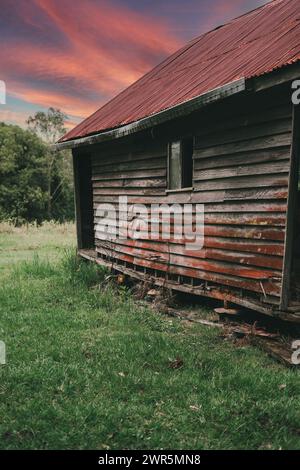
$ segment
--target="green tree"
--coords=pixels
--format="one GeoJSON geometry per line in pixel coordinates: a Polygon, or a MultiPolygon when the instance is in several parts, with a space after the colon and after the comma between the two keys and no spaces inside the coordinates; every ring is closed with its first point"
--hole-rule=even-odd
{"type": "Polygon", "coordinates": [[[34,116],[30,116],[27,121],[30,130],[42,139],[47,146],[46,158],[47,176],[47,218],[50,219],[54,218],[60,220],[73,218],[74,211],[73,202],[73,183],[71,163],[71,155],[69,151],[58,152],[53,149],[53,145],[66,131],[64,124],[67,116],[58,109],[50,107],[47,112],[38,111],[34,116]]]}
{"type": "Polygon", "coordinates": [[[27,221],[34,221],[41,222],[46,217],[47,199],[47,170],[46,161],[47,147],[39,137],[16,126],[0,123],[0,219],[11,219],[17,224],[27,221]]]}

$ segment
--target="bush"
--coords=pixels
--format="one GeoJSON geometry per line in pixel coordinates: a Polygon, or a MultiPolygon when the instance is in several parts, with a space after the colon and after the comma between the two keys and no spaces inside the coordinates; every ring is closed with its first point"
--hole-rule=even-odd
{"type": "Polygon", "coordinates": [[[33,132],[24,130],[17,126],[0,123],[0,221],[11,221],[15,226],[34,221],[40,224],[44,220],[54,219],[59,221],[72,220],[74,216],[73,189],[71,182],[71,176],[72,172],[69,155],[65,154],[54,156],[51,181],[52,212],[49,216],[48,200],[49,196],[49,178],[47,162],[49,161],[49,147],[33,132]]]}
{"type": "Polygon", "coordinates": [[[73,283],[77,283],[90,287],[103,283],[107,274],[107,269],[94,263],[89,262],[82,259],[78,257],[75,250],[67,250],[63,258],[62,263],[63,270],[65,271],[66,278],[73,283]]]}

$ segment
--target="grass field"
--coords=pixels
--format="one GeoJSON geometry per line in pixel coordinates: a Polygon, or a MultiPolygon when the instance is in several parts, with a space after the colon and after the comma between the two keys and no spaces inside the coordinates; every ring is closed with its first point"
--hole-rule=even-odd
{"type": "Polygon", "coordinates": [[[103,282],[104,272],[93,265],[77,261],[74,255],[74,225],[61,226],[48,224],[41,228],[32,227],[17,229],[1,224],[0,229],[0,339],[6,342],[8,364],[0,366],[0,449],[219,449],[300,449],[300,427],[299,372],[285,369],[261,352],[247,345],[236,345],[222,339],[218,330],[197,324],[188,324],[151,312],[148,308],[136,306],[128,292],[103,282]],[[174,368],[177,358],[182,367],[174,368]]]}

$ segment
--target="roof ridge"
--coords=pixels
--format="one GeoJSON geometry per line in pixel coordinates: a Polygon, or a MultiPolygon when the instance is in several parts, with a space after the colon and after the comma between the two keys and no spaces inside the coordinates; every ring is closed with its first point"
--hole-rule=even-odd
{"type": "MultiPolygon", "coordinates": [[[[167,57],[135,81],[115,95],[101,106],[95,110],[96,111],[87,117],[92,121],[96,114],[107,107],[116,97],[119,97],[128,90],[135,86],[141,81],[145,79],[157,69],[162,66],[161,71],[164,67],[163,65],[166,61],[165,67],[171,63],[186,52],[193,47],[204,37],[221,28],[231,24],[235,21],[242,17],[249,15],[255,11],[262,9],[274,3],[280,3],[288,0],[271,0],[271,1],[239,16],[230,20],[226,23],[218,26],[213,29],[193,38],[187,43],[167,57]]],[[[85,119],[84,121],[77,126],[79,126],[84,123],[85,119]]],[[[72,130],[65,135],[67,136],[72,130]]]]}
{"type": "Polygon", "coordinates": [[[191,40],[192,41],[196,41],[195,44],[197,43],[196,39],[200,40],[205,36],[211,34],[211,33],[229,25],[246,16],[249,16],[255,12],[259,10],[267,8],[276,4],[279,3],[290,1],[291,0],[271,0],[266,2],[266,3],[255,8],[229,20],[225,23],[221,24],[210,30],[205,32],[191,40]]]}
{"type": "Polygon", "coordinates": [[[235,80],[237,76],[249,79],[254,76],[258,76],[289,64],[300,56],[299,22],[300,14],[300,0],[272,0],[221,25],[193,39],[165,59],[103,105],[91,115],[72,130],[67,133],[61,140],[67,140],[122,126],[139,120],[165,109],[171,108],[186,98],[191,100],[205,91],[213,89],[235,80]],[[277,46],[269,45],[270,40],[277,46]],[[245,55],[241,52],[245,46],[245,55]]]}

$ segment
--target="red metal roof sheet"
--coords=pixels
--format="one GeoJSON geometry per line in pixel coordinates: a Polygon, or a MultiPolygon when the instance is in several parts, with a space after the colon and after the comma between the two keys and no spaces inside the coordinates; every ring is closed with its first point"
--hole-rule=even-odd
{"type": "Polygon", "coordinates": [[[126,89],[81,123],[63,137],[60,142],[90,135],[131,123],[187,101],[209,91],[241,78],[249,78],[267,73],[273,70],[300,60],[300,0],[273,0],[273,1],[191,41],[184,47],[172,55],[132,85],[126,89]]]}

